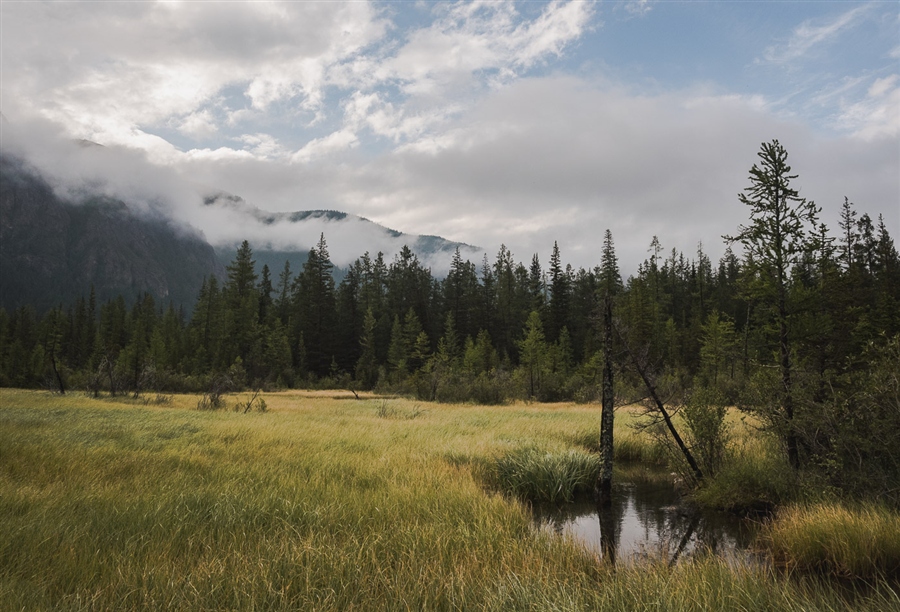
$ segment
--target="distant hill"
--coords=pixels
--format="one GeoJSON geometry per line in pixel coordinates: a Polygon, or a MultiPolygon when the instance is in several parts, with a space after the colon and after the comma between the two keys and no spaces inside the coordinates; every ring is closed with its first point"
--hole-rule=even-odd
{"type": "Polygon", "coordinates": [[[204,278],[211,274],[223,275],[224,269],[211,246],[199,236],[174,227],[166,219],[139,216],[131,212],[124,202],[102,197],[89,198],[77,204],[60,199],[46,182],[20,160],[0,154],[0,305],[8,310],[29,304],[42,311],[59,304],[68,304],[94,287],[99,302],[121,294],[129,301],[142,292],[148,292],[161,302],[191,308],[204,278]]]}

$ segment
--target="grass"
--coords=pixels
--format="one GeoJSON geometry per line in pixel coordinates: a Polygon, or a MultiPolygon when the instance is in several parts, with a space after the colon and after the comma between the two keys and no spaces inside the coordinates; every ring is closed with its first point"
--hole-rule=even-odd
{"type": "Polygon", "coordinates": [[[719,472],[707,481],[702,488],[692,494],[692,498],[698,505],[744,514],[765,513],[796,496],[798,492],[797,481],[784,455],[778,451],[777,443],[769,437],[748,437],[746,428],[734,443],[719,472]]]}
{"type": "Polygon", "coordinates": [[[524,447],[510,452],[496,460],[492,465],[490,480],[500,490],[534,501],[560,503],[573,501],[576,495],[583,495],[591,492],[600,472],[600,456],[578,449],[572,449],[557,451],[548,451],[534,447],[524,447]]]}
{"type": "Polygon", "coordinates": [[[883,506],[870,504],[851,507],[837,502],[826,502],[813,505],[796,505],[781,509],[775,520],[765,527],[763,541],[778,564],[792,570],[821,572],[843,578],[884,579],[900,579],[900,515],[883,506]]]}
{"type": "MultiPolygon", "coordinates": [[[[495,407],[419,404],[392,399],[384,412],[378,398],[296,393],[265,394],[268,412],[196,411],[197,396],[176,395],[163,407],[125,398],[104,399],[0,389],[0,610],[222,610],[551,610],[626,609],[848,610],[840,592],[824,584],[783,579],[763,569],[732,569],[713,558],[672,568],[661,566],[608,568],[574,542],[533,529],[529,512],[520,502],[485,488],[485,467],[526,447],[549,453],[582,452],[572,441],[573,432],[596,429],[600,411],[591,405],[516,405],[495,407]]],[[[900,602],[891,590],[882,589],[853,604],[855,609],[890,609],[900,602]]]]}

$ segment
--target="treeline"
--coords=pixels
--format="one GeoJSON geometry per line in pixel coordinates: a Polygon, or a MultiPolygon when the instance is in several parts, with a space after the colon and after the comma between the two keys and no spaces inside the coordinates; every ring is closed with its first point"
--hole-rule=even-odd
{"type": "MultiPolygon", "coordinates": [[[[202,391],[210,376],[232,371],[239,386],[280,388],[342,385],[398,391],[431,400],[495,402],[516,399],[593,401],[599,389],[601,268],[575,270],[564,263],[556,243],[546,271],[535,255],[527,267],[502,245],[493,263],[485,257],[479,268],[456,253],[446,278],[438,280],[407,247],[390,262],[367,253],[355,261],[339,285],[333,280],[326,242],[323,237],[296,275],[287,264],[274,279],[267,266],[257,271],[248,242],[239,248],[223,283],[210,276],[201,287],[192,313],[161,306],[148,294],[141,295],[129,309],[122,297],[97,305],[92,294],[38,317],[31,307],[0,313],[0,385],[21,387],[60,386],[84,387],[93,384],[116,393],[156,389],[170,391],[202,391]]],[[[760,367],[777,363],[778,330],[773,329],[769,304],[755,292],[755,263],[740,259],[729,248],[715,265],[700,247],[692,258],[674,250],[667,253],[655,236],[636,274],[622,283],[615,266],[615,317],[617,329],[660,370],[689,386],[695,380],[721,388],[733,402],[746,382],[760,367]]],[[[798,371],[825,381],[861,366],[865,347],[900,332],[900,262],[891,237],[881,218],[876,224],[846,201],[839,237],[822,236],[818,250],[806,252],[791,272],[788,297],[798,371]]]]}
{"type": "MultiPolygon", "coordinates": [[[[757,411],[784,440],[793,465],[835,452],[830,432],[857,418],[856,437],[885,435],[877,427],[900,425],[900,418],[871,405],[873,364],[896,348],[900,325],[900,258],[881,216],[875,222],[845,198],[837,236],[817,221],[817,209],[792,191],[785,153],[775,141],[764,148],[742,201],[751,207],[750,224],[741,227],[719,262],[712,262],[700,245],[691,256],[666,248],[655,236],[635,275],[621,280],[611,234],[598,247],[599,265],[591,270],[564,265],[557,243],[545,269],[536,254],[526,266],[505,247],[478,266],[455,253],[447,277],[437,280],[407,247],[388,263],[381,254],[360,256],[336,285],[324,235],[300,270],[256,268],[250,244],[241,244],[222,284],[213,276],[203,282],[191,314],[159,304],[146,293],[129,308],[122,297],[97,305],[93,292],[69,306],[60,306],[39,317],[30,307],[0,313],[0,385],[140,394],[147,391],[205,391],[224,380],[235,388],[339,387],[401,393],[427,400],[497,403],[515,399],[599,401],[606,364],[614,371],[616,395],[623,401],[646,397],[649,376],[656,393],[676,405],[701,392],[715,405],[741,405],[757,411]],[[604,321],[614,328],[614,339],[604,332],[604,321]],[[731,243],[741,244],[741,258],[732,251],[731,243]]],[[[850,446],[839,461],[852,461],[850,446]]]]}

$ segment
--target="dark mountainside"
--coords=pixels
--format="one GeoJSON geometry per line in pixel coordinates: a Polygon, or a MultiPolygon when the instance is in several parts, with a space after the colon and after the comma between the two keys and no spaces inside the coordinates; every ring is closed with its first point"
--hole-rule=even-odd
{"type": "Polygon", "coordinates": [[[224,269],[212,247],[200,238],[176,229],[164,220],[134,215],[122,201],[98,197],[76,204],[60,199],[46,182],[15,158],[3,154],[0,158],[0,305],[10,311],[22,305],[33,305],[39,312],[60,304],[70,304],[80,296],[85,296],[93,284],[98,303],[123,295],[129,302],[142,292],[150,292],[161,304],[172,302],[189,310],[196,300],[197,289],[209,274],[224,276],[224,269]]]}
{"type": "MultiPolygon", "coordinates": [[[[58,305],[69,305],[89,292],[93,284],[98,304],[121,295],[130,303],[141,293],[148,292],[161,304],[173,303],[189,311],[196,301],[198,289],[210,274],[224,281],[226,265],[233,259],[238,244],[213,247],[197,235],[181,230],[162,217],[153,218],[131,212],[125,202],[102,196],[89,197],[78,203],[61,200],[41,176],[16,157],[0,154],[0,307],[10,310],[29,304],[41,312],[58,305]]],[[[475,247],[437,237],[405,234],[344,212],[317,210],[273,214],[259,209],[236,196],[222,193],[205,199],[207,205],[231,208],[247,215],[247,219],[264,224],[355,220],[363,222],[376,245],[384,235],[405,241],[412,251],[427,261],[430,256],[443,253],[448,261],[458,247],[464,256],[481,251],[475,247]]],[[[289,251],[253,244],[258,269],[267,264],[274,280],[288,260],[294,273],[301,270],[308,257],[309,248],[289,251]]],[[[333,271],[338,283],[347,270],[336,266],[333,271]]]]}

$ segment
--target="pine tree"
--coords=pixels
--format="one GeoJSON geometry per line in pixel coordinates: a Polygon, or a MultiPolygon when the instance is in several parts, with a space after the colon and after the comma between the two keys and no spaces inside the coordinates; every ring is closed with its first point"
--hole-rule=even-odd
{"type": "Polygon", "coordinates": [[[330,258],[323,233],[316,247],[310,250],[307,260],[293,287],[293,299],[297,325],[294,337],[298,338],[302,333],[306,356],[306,365],[311,372],[318,376],[325,376],[329,373],[334,356],[336,309],[335,288],[330,258]]]}
{"type": "Polygon", "coordinates": [[[257,290],[259,298],[258,307],[258,322],[266,325],[270,317],[274,315],[274,302],[273,298],[274,288],[271,281],[270,272],[268,265],[264,263],[261,273],[260,281],[257,290]]]}
{"type": "Polygon", "coordinates": [[[375,340],[375,318],[371,307],[366,310],[363,328],[363,332],[360,338],[361,353],[355,369],[356,379],[362,384],[364,389],[370,389],[374,387],[378,379],[378,369],[376,361],[375,340]]]}
{"type": "Polygon", "coordinates": [[[532,311],[527,320],[524,332],[524,336],[519,343],[519,349],[520,363],[525,372],[528,397],[537,399],[542,391],[542,383],[545,370],[547,351],[547,346],[540,315],[537,311],[532,311]]]}
{"type": "Polygon", "coordinates": [[[545,296],[545,286],[543,274],[539,258],[535,252],[532,259],[531,265],[528,271],[528,276],[527,285],[529,300],[529,309],[542,314],[546,303],[545,296]]]}
{"type": "Polygon", "coordinates": [[[260,297],[257,287],[257,275],[255,271],[255,263],[249,243],[245,240],[237,250],[235,258],[226,268],[227,277],[222,289],[224,304],[223,320],[224,324],[223,350],[219,357],[218,367],[222,369],[229,368],[239,357],[245,369],[255,378],[259,375],[258,366],[262,341],[259,323],[260,307],[260,297]]]}

